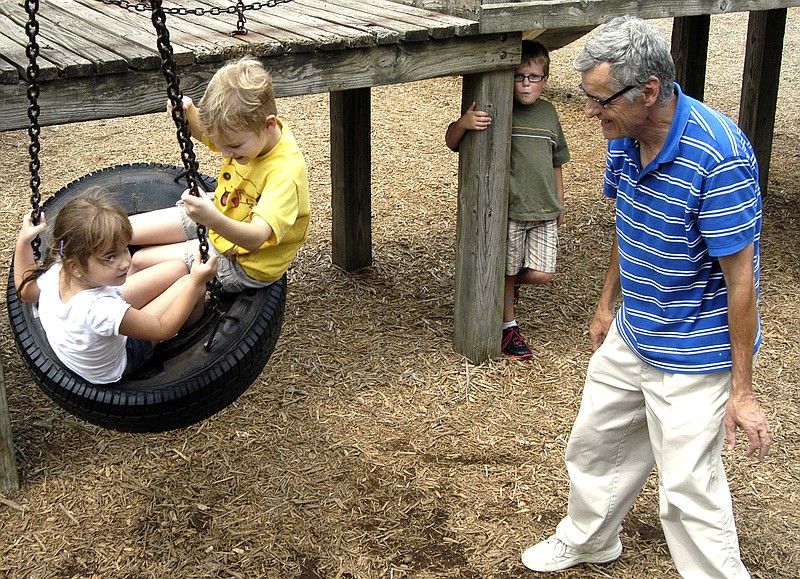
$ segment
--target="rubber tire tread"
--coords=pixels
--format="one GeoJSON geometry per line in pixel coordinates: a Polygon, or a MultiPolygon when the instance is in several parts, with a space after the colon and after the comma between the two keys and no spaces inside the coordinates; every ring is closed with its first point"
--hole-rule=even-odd
{"type": "MultiPolygon", "coordinates": [[[[98,426],[125,432],[159,432],[181,428],[194,424],[220,411],[236,400],[255,380],[264,368],[275,348],[283,321],[287,287],[286,275],[266,288],[222,295],[222,307],[231,317],[222,321],[208,353],[204,346],[210,334],[212,319],[208,312],[200,323],[157,347],[155,359],[134,378],[108,385],[96,385],[86,381],[61,364],[49,346],[34,308],[18,299],[13,281],[13,263],[8,280],[7,298],[8,312],[14,338],[23,360],[40,388],[58,405],[69,413],[98,426]]],[[[138,163],[108,167],[69,183],[41,205],[49,223],[53,223],[59,208],[68,200],[98,186],[113,192],[114,198],[130,214],[173,206],[187,186],[175,180],[182,168],[170,165],[138,163]]],[[[214,190],[214,180],[204,175],[198,175],[207,189],[214,190]]],[[[42,248],[46,247],[49,235],[46,231],[42,236],[42,248]]]]}

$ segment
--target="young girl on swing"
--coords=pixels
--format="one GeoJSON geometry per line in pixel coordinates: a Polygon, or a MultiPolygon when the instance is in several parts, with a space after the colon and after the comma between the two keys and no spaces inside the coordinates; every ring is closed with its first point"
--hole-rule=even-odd
{"type": "Polygon", "coordinates": [[[206,284],[216,274],[216,258],[211,255],[205,264],[198,257],[188,275],[182,260],[167,261],[137,274],[127,275],[132,258],[128,247],[132,234],[129,218],[122,208],[97,194],[75,198],[66,203],[56,217],[50,243],[41,266],[36,264],[31,243],[46,227],[44,216],[34,226],[30,213],[25,217],[16,245],[14,260],[14,280],[19,298],[26,303],[38,303],[39,318],[51,347],[63,364],[91,383],[103,384],[116,382],[134,372],[153,356],[153,344],[173,337],[188,320],[202,315],[206,284]]]}

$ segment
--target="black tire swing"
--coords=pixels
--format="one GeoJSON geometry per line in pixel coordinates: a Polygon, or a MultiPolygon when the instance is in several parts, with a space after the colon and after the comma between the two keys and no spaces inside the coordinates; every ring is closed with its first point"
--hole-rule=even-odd
{"type": "MultiPolygon", "coordinates": [[[[189,426],[218,412],[236,400],[260,374],[275,348],[282,324],[287,290],[286,275],[266,288],[222,295],[216,287],[211,289],[213,307],[207,309],[201,321],[158,346],[153,360],[134,377],[113,384],[98,385],[87,382],[62,364],[51,349],[39,322],[36,307],[19,300],[15,288],[12,264],[7,287],[7,302],[11,327],[22,358],[40,388],[57,404],[68,412],[97,426],[127,432],[159,432],[189,426]]],[[[29,99],[32,204],[36,221],[43,210],[51,224],[65,202],[98,185],[113,193],[115,200],[130,214],[172,206],[187,187],[179,181],[183,177],[195,195],[199,182],[207,191],[215,185],[214,180],[198,173],[181,105],[181,97],[160,0],[152,0],[153,20],[157,30],[163,70],[168,82],[168,92],[181,143],[184,168],[158,164],[135,164],[115,166],[86,175],[58,191],[39,208],[39,143],[37,65],[38,46],[36,42],[38,0],[26,0],[29,20],[26,30],[29,36],[29,99]]],[[[46,230],[34,244],[34,254],[39,258],[39,245],[50,240],[46,230]]],[[[205,228],[199,229],[202,253],[208,249],[205,228]]]]}

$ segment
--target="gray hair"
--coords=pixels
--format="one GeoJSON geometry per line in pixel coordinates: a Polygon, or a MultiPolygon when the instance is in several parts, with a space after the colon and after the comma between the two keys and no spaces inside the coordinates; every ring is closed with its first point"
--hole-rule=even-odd
{"type": "MultiPolygon", "coordinates": [[[[589,39],[572,65],[580,73],[591,70],[600,64],[607,63],[611,64],[612,77],[619,85],[620,89],[626,86],[640,87],[649,79],[654,76],[660,80],[659,103],[668,100],[674,92],[675,68],[667,40],[661,30],[644,20],[630,16],[622,16],[613,19],[589,39]]],[[[642,90],[633,90],[624,97],[632,101],[642,90]]]]}

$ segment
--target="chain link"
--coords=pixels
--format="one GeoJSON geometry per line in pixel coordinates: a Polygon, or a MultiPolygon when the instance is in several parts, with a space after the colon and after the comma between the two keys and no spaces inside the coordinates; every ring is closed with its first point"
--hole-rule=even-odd
{"type": "MultiPolygon", "coordinates": [[[[157,46],[162,61],[161,70],[167,82],[167,93],[181,151],[181,156],[185,170],[184,174],[191,194],[199,198],[200,194],[198,187],[198,172],[199,166],[194,153],[189,127],[183,111],[182,96],[169,36],[169,31],[166,25],[166,16],[161,6],[161,0],[153,0],[151,17],[157,36],[157,46]]],[[[197,228],[201,260],[207,262],[209,254],[209,245],[206,226],[198,223],[197,228]]]]}
{"type": "MultiPolygon", "coordinates": [[[[29,40],[25,51],[29,61],[27,69],[27,76],[28,84],[27,95],[30,102],[28,109],[29,126],[28,131],[30,139],[29,150],[30,160],[29,164],[32,214],[32,221],[34,225],[39,223],[41,216],[41,195],[40,191],[41,179],[39,174],[40,166],[39,154],[41,147],[39,138],[41,131],[38,119],[40,112],[38,101],[40,90],[38,85],[39,67],[37,61],[40,49],[36,39],[39,31],[39,25],[36,17],[39,7],[39,0],[25,0],[25,7],[28,18],[25,28],[29,40]]],[[[31,241],[34,258],[38,263],[41,259],[41,241],[38,236],[31,241]]]]}
{"type": "MultiPolygon", "coordinates": [[[[171,7],[159,7],[166,14],[185,16],[189,15],[196,16],[217,16],[223,14],[236,14],[238,18],[237,29],[230,34],[246,34],[244,11],[259,10],[263,8],[273,8],[281,4],[291,2],[291,0],[267,0],[263,2],[256,1],[245,5],[243,0],[237,0],[235,5],[224,7],[215,6],[207,8],[200,7],[188,8],[183,6],[171,7]]],[[[127,0],[97,0],[109,5],[114,5],[132,12],[142,12],[154,10],[152,0],[146,1],[131,2],[127,0]]]]}

